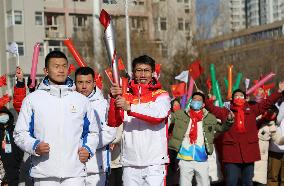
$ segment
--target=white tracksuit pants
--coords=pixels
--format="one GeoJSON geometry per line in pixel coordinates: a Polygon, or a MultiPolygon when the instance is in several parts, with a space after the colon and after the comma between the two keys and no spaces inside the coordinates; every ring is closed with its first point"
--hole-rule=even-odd
{"type": "Polygon", "coordinates": [[[88,174],[86,178],[86,186],[105,186],[106,184],[106,174],[104,171],[103,173],[99,173],[95,174],[97,173],[88,174]]]}
{"type": "Polygon", "coordinates": [[[34,186],[85,186],[85,177],[75,177],[73,178],[34,178],[34,186]]]}
{"type": "Polygon", "coordinates": [[[164,186],[166,172],[165,167],[165,165],[151,165],[153,166],[137,167],[123,167],[123,185],[126,186],[164,186]]]}
{"type": "Polygon", "coordinates": [[[192,184],[192,179],[194,174],[195,174],[197,185],[198,186],[208,186],[210,185],[209,174],[209,166],[207,161],[203,162],[191,161],[187,161],[181,160],[179,161],[180,175],[180,186],[191,186],[192,184]]]}

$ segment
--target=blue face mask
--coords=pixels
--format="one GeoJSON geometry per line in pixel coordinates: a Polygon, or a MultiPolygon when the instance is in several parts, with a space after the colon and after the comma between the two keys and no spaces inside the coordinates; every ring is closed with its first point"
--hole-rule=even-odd
{"type": "Polygon", "coordinates": [[[192,100],[190,104],[191,108],[194,110],[200,110],[202,108],[203,102],[202,101],[198,101],[192,100]]]}
{"type": "Polygon", "coordinates": [[[4,124],[8,122],[9,118],[9,115],[7,114],[2,114],[4,115],[0,115],[0,124],[4,124]]]}

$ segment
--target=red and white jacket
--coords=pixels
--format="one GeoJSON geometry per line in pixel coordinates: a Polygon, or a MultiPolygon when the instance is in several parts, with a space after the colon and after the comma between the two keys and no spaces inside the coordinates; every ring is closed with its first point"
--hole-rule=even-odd
{"type": "Polygon", "coordinates": [[[123,166],[140,166],[161,165],[169,162],[167,150],[167,120],[170,110],[170,98],[168,93],[161,89],[161,84],[158,82],[153,80],[150,84],[146,85],[140,84],[136,84],[132,80],[129,85],[129,89],[131,93],[124,95],[131,105],[131,111],[122,111],[115,108],[115,100],[111,97],[108,121],[110,126],[120,126],[123,122],[122,149],[121,160],[123,166]]]}

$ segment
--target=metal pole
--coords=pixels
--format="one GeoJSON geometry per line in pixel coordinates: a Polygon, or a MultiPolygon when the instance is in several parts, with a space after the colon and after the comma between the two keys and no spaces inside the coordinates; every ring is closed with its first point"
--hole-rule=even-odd
{"type": "Polygon", "coordinates": [[[101,40],[102,36],[101,25],[99,19],[100,12],[101,8],[101,1],[97,0],[93,0],[93,35],[94,59],[95,59],[94,62],[95,67],[97,67],[99,72],[102,69],[100,69],[101,67],[99,61],[102,60],[102,44],[101,40]]]}
{"type": "Polygon", "coordinates": [[[125,0],[125,13],[126,29],[126,40],[127,56],[127,70],[130,76],[132,75],[132,70],[131,59],[131,55],[130,40],[130,36],[129,23],[128,8],[128,0],[125,0]]]}

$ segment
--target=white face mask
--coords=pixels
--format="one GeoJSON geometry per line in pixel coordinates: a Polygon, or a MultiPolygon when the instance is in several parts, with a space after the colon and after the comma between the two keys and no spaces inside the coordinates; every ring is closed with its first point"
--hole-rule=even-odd
{"type": "Polygon", "coordinates": [[[9,119],[9,115],[7,114],[2,114],[4,115],[0,115],[0,123],[3,124],[7,123],[9,119]]]}

